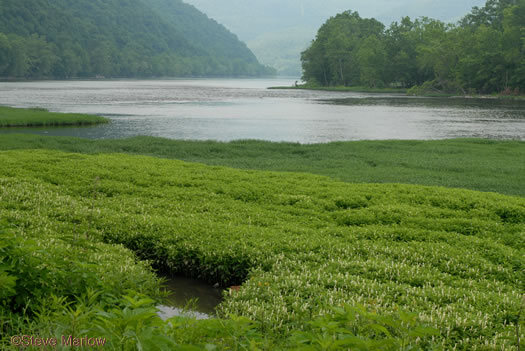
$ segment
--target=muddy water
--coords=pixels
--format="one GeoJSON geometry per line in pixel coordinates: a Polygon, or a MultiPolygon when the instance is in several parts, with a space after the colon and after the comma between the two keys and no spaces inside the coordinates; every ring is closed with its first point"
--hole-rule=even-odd
{"type": "Polygon", "coordinates": [[[222,301],[222,297],[223,289],[214,287],[204,281],[183,277],[168,277],[165,287],[169,294],[164,305],[158,306],[161,317],[166,319],[175,316],[179,316],[183,315],[193,317],[199,319],[205,319],[212,318],[215,314],[215,309],[222,301]]]}

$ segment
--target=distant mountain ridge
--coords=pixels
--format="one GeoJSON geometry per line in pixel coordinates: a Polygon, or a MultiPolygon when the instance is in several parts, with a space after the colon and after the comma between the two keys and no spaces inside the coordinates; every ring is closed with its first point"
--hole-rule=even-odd
{"type": "Polygon", "coordinates": [[[253,76],[271,74],[271,70],[259,64],[254,54],[228,30],[193,7],[179,0],[0,0],[0,77],[14,77],[37,78],[46,77],[61,78],[102,76],[107,77],[191,76],[253,76]]]}

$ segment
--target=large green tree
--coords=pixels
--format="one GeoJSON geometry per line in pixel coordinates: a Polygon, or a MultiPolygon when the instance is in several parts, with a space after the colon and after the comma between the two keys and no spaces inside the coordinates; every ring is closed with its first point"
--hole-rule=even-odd
{"type": "Polygon", "coordinates": [[[466,93],[473,92],[485,93],[498,92],[514,93],[525,90],[525,0],[488,0],[484,7],[475,9],[457,24],[448,24],[428,18],[421,18],[414,21],[407,17],[385,29],[382,24],[372,19],[361,19],[357,13],[348,11],[331,18],[320,29],[316,38],[302,56],[304,80],[311,84],[332,85],[352,85],[410,87],[421,85],[419,91],[426,92],[466,93]]]}
{"type": "Polygon", "coordinates": [[[386,51],[383,43],[376,35],[371,35],[362,42],[358,51],[357,52],[357,57],[360,69],[360,83],[373,87],[384,86],[383,77],[385,76],[386,56],[386,51]]]}
{"type": "Polygon", "coordinates": [[[354,85],[359,83],[361,78],[360,61],[357,54],[360,47],[368,37],[381,35],[384,29],[384,25],[374,19],[362,19],[357,12],[347,11],[336,16],[327,21],[321,28],[318,33],[316,41],[313,42],[311,47],[302,53],[302,57],[304,72],[304,77],[307,81],[311,77],[317,81],[321,82],[325,85],[354,85]],[[320,63],[323,67],[317,67],[320,63]]]}
{"type": "Polygon", "coordinates": [[[385,73],[384,82],[396,82],[402,87],[409,87],[422,83],[426,80],[424,75],[420,71],[417,64],[417,52],[416,48],[421,44],[422,40],[421,36],[419,32],[421,27],[419,20],[413,21],[408,17],[404,17],[400,22],[393,22],[384,35],[383,40],[386,49],[387,61],[385,64],[385,73]]]}

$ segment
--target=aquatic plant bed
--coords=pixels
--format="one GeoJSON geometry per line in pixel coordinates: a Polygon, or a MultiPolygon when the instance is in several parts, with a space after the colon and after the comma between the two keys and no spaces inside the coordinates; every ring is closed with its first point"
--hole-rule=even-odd
{"type": "Polygon", "coordinates": [[[93,115],[82,114],[62,113],[49,112],[48,110],[40,108],[31,108],[25,109],[0,106],[0,127],[38,127],[61,126],[73,126],[90,125],[110,122],[107,118],[93,115]]]}
{"type": "Polygon", "coordinates": [[[315,144],[281,143],[251,140],[226,142],[206,141],[185,141],[151,137],[138,137],[114,140],[93,140],[70,137],[58,137],[24,134],[0,135],[0,150],[21,149],[50,149],[83,153],[125,153],[146,155],[245,169],[314,173],[347,182],[360,183],[402,183],[451,187],[521,196],[525,198],[525,187],[523,181],[525,170],[525,141],[511,141],[476,139],[431,140],[427,141],[358,141],[315,144]]]}
{"type": "MultiPolygon", "coordinates": [[[[239,291],[231,291],[219,308],[219,316],[238,315],[251,319],[258,330],[277,339],[307,327],[308,322],[340,305],[364,305],[378,314],[388,316],[399,310],[415,312],[421,322],[437,328],[436,342],[446,349],[511,349],[516,340],[516,329],[523,291],[525,260],[525,199],[490,193],[422,186],[387,184],[350,184],[315,175],[240,170],[123,154],[86,155],[40,150],[0,152],[0,216],[8,221],[15,237],[34,239],[40,248],[34,255],[69,247],[54,242],[76,243],[79,238],[91,244],[75,248],[85,252],[86,264],[76,264],[89,277],[88,272],[125,270],[131,264],[124,254],[122,264],[114,262],[107,268],[104,256],[98,256],[92,245],[122,244],[155,266],[171,273],[183,273],[226,286],[241,285],[239,291]]],[[[70,268],[66,261],[54,271],[48,289],[73,289],[78,282],[60,278],[66,276],[70,268]]],[[[139,279],[129,278],[120,283],[110,280],[119,290],[133,282],[140,288],[139,279]]],[[[104,287],[106,282],[86,279],[88,286],[104,287]]],[[[153,291],[151,278],[147,278],[144,293],[153,291]]],[[[118,247],[101,250],[124,250],[118,247]]]]}

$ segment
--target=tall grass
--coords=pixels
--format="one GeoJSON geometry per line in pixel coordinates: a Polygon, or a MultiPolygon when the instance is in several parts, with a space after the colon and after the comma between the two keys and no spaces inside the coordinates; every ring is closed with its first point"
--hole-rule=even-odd
{"type": "Polygon", "coordinates": [[[403,183],[461,188],[512,195],[525,196],[524,176],[525,166],[525,141],[499,141],[476,139],[464,139],[429,141],[363,141],[305,145],[293,143],[276,143],[260,141],[237,141],[226,143],[210,141],[180,141],[149,137],[140,137],[117,140],[91,140],[63,137],[46,137],[31,135],[0,135],[0,150],[41,148],[83,153],[109,153],[113,152],[148,155],[202,163],[210,165],[220,165],[245,169],[314,173],[347,182],[362,183],[403,183]]]}
{"type": "Polygon", "coordinates": [[[109,120],[103,117],[93,115],[65,113],[58,113],[50,112],[45,109],[39,108],[31,108],[25,109],[0,106],[0,128],[15,127],[38,127],[61,126],[75,126],[99,124],[109,122],[109,120]]]}

